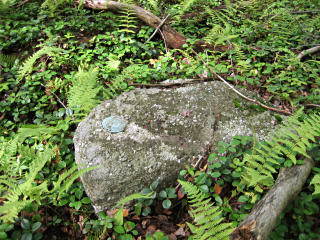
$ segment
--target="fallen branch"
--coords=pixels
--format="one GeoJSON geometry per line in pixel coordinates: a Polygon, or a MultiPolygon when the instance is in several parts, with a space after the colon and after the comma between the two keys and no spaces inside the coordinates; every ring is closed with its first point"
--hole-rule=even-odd
{"type": "MultiPolygon", "coordinates": [[[[297,58],[300,62],[302,58],[310,54],[316,53],[316,52],[320,51],[320,45],[313,47],[309,49],[303,51],[298,54],[297,57],[297,58]]],[[[291,70],[292,69],[292,65],[289,65],[287,68],[287,70],[291,70]]]]}
{"type": "Polygon", "coordinates": [[[248,217],[239,224],[239,225],[230,236],[230,240],[266,240],[273,229],[280,215],[289,203],[300,192],[308,177],[314,164],[313,159],[305,159],[303,165],[296,165],[290,168],[282,168],[274,185],[262,199],[256,204],[248,217]]]}
{"type": "Polygon", "coordinates": [[[308,103],[310,104],[306,104],[303,106],[308,107],[320,107],[320,104],[308,103]]]}
{"type": "MultiPolygon", "coordinates": [[[[83,0],[83,6],[93,9],[100,9],[109,10],[114,12],[118,12],[129,8],[133,10],[138,18],[150,26],[156,28],[161,24],[162,20],[150,12],[138,6],[126,4],[114,1],[106,0],[83,0]]],[[[161,27],[164,38],[169,47],[176,49],[182,49],[184,44],[186,43],[187,38],[178,32],[173,29],[169,24],[163,23],[162,27],[161,27]]],[[[209,44],[204,41],[199,41],[194,44],[196,50],[202,51],[207,48],[211,50],[222,51],[227,50],[227,47],[222,45],[216,45],[216,46],[209,44]]]]}
{"type": "Polygon", "coordinates": [[[309,49],[305,50],[298,54],[297,58],[300,60],[304,57],[310,54],[316,53],[316,52],[320,51],[320,45],[318,46],[316,46],[309,49]]]}
{"type": "Polygon", "coordinates": [[[191,48],[191,50],[203,63],[209,70],[212,73],[219,79],[223,82],[233,91],[241,97],[262,107],[269,110],[281,113],[288,115],[292,115],[292,113],[287,111],[271,107],[268,106],[264,104],[257,100],[252,99],[246,96],[240,92],[236,89],[221,76],[214,71],[203,59],[196,51],[191,48]]]}

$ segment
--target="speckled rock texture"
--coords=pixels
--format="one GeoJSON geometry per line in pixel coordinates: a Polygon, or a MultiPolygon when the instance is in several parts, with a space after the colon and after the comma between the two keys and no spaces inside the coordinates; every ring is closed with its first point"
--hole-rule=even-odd
{"type": "MultiPolygon", "coordinates": [[[[267,111],[260,113],[248,110],[248,103],[241,99],[221,82],[215,81],[190,85],[185,87],[165,89],[138,89],[122,94],[118,97],[104,102],[91,111],[88,117],[79,124],[74,137],[76,163],[86,166],[100,165],[97,169],[90,171],[81,177],[87,195],[91,198],[92,204],[97,212],[107,208],[111,208],[120,199],[132,193],[140,192],[142,188],[150,186],[153,181],[158,179],[163,187],[174,183],[180,170],[184,168],[184,165],[196,160],[203,155],[209,142],[214,145],[220,141],[228,141],[235,135],[252,135],[252,128],[259,138],[263,138],[274,126],[274,117],[267,111]],[[109,116],[119,116],[126,122],[126,127],[123,132],[111,133],[102,127],[102,121],[109,116]],[[217,115],[220,118],[215,132],[214,128],[217,115]],[[235,107],[235,99],[240,103],[241,107],[235,107]]],[[[240,90],[251,97],[253,95],[246,91],[240,90]]]]}

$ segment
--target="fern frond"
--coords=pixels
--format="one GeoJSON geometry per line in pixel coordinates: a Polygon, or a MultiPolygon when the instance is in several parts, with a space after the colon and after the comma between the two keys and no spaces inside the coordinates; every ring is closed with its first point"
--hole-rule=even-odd
{"type": "Polygon", "coordinates": [[[127,0],[125,1],[127,5],[124,9],[120,11],[121,15],[119,19],[120,25],[119,23],[119,27],[124,27],[118,31],[120,32],[123,32],[127,34],[131,33],[135,33],[134,29],[137,27],[137,22],[136,13],[135,13],[130,5],[134,4],[132,0],[127,0]]]}
{"type": "Polygon", "coordinates": [[[98,93],[100,89],[99,89],[97,80],[98,72],[98,68],[92,68],[86,71],[80,66],[78,72],[74,76],[72,80],[72,85],[69,91],[68,96],[68,107],[74,109],[79,109],[88,112],[94,107],[100,103],[100,102],[97,98],[98,93]]]}
{"type": "MultiPolygon", "coordinates": [[[[46,9],[46,8],[50,10],[50,14],[53,15],[54,15],[54,13],[60,6],[65,4],[72,3],[72,1],[68,0],[46,0],[42,3],[41,7],[42,9],[46,9]]],[[[80,2],[81,4],[81,1],[80,2]]]]}
{"type": "Polygon", "coordinates": [[[314,185],[314,190],[313,195],[317,195],[320,194],[320,175],[318,172],[318,174],[314,176],[310,183],[310,185],[314,185]]]}
{"type": "Polygon", "coordinates": [[[53,57],[54,56],[63,52],[64,52],[64,50],[56,47],[51,47],[45,46],[38,51],[36,52],[25,61],[20,68],[18,75],[18,77],[20,80],[26,75],[30,73],[31,73],[34,64],[41,56],[46,55],[53,57]]]}
{"type": "Polygon", "coordinates": [[[0,206],[0,220],[1,220],[6,223],[9,222],[13,222],[14,220],[14,218],[16,218],[20,212],[22,210],[27,206],[33,202],[30,200],[26,200],[24,201],[11,201],[13,202],[6,201],[5,200],[4,205],[0,206]]]}
{"type": "MultiPolygon", "coordinates": [[[[0,65],[4,66],[5,64],[9,67],[12,67],[17,59],[19,59],[15,56],[12,56],[6,55],[0,52],[0,65]]],[[[1,9],[1,5],[0,7],[1,9]]]]}
{"type": "Polygon", "coordinates": [[[92,167],[88,167],[80,169],[79,168],[76,172],[72,170],[69,175],[66,176],[69,178],[65,178],[65,175],[64,177],[60,179],[59,177],[58,182],[54,183],[56,192],[52,192],[55,194],[53,195],[58,194],[58,198],[60,198],[62,193],[64,193],[68,191],[73,183],[77,179],[82,175],[87,172],[97,168],[100,166],[90,166],[92,167]],[[59,186],[61,183],[62,181],[62,184],[63,185],[59,186]]]}
{"type": "Polygon", "coordinates": [[[18,133],[17,138],[20,143],[24,141],[27,137],[32,137],[40,140],[44,140],[49,138],[53,135],[59,132],[59,129],[55,127],[44,126],[32,125],[25,125],[25,126],[18,129],[18,133]]]}
{"type": "Polygon", "coordinates": [[[229,236],[233,230],[231,223],[222,223],[224,220],[222,216],[222,212],[219,207],[215,207],[206,196],[204,193],[203,193],[194,185],[192,183],[179,180],[179,184],[180,183],[187,194],[189,202],[192,202],[190,211],[190,215],[194,218],[195,225],[187,223],[189,227],[193,234],[193,239],[205,239],[222,240],[229,239],[229,236]]]}
{"type": "Polygon", "coordinates": [[[18,2],[15,0],[0,0],[0,13],[5,13],[9,11],[11,7],[12,7],[18,2]]]}
{"type": "Polygon", "coordinates": [[[112,208],[117,208],[119,206],[131,201],[141,199],[149,199],[151,197],[153,193],[152,192],[146,195],[142,195],[141,193],[138,193],[132,194],[124,198],[117,202],[117,204],[112,208]]]}
{"type": "Polygon", "coordinates": [[[311,145],[311,143],[316,141],[316,138],[320,136],[320,114],[314,114],[306,118],[302,121],[299,121],[302,115],[302,108],[296,114],[286,120],[282,127],[277,133],[273,133],[270,137],[270,140],[266,140],[265,142],[254,147],[252,155],[245,155],[243,160],[246,164],[245,171],[241,178],[242,183],[249,187],[259,186],[260,190],[264,186],[269,187],[273,185],[274,181],[272,174],[276,172],[276,170],[274,166],[279,165],[279,160],[283,158],[289,159],[293,164],[297,164],[297,154],[301,154],[305,157],[309,157],[307,150],[311,145]],[[255,154],[259,152],[259,155],[255,154]]]}

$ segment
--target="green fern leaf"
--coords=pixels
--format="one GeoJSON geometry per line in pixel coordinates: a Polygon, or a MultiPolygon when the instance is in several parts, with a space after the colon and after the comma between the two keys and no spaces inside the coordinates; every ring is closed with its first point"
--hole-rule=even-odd
{"type": "Polygon", "coordinates": [[[53,57],[54,56],[63,52],[64,52],[64,50],[59,48],[54,47],[50,47],[46,46],[41,49],[33,54],[33,55],[26,60],[20,68],[18,75],[18,77],[20,80],[26,75],[30,73],[31,73],[34,64],[41,56],[46,55],[53,57]]]}
{"type": "Polygon", "coordinates": [[[320,175],[318,172],[318,174],[314,176],[310,183],[310,185],[314,185],[314,190],[313,195],[317,195],[320,194],[320,175]]]}
{"type": "Polygon", "coordinates": [[[179,180],[179,182],[187,193],[189,203],[192,202],[190,211],[190,215],[194,218],[195,225],[188,223],[187,224],[192,232],[193,234],[193,239],[213,239],[218,240],[225,239],[233,230],[230,224],[222,223],[224,220],[222,216],[222,212],[219,207],[213,206],[213,203],[209,203],[210,201],[198,188],[191,183],[179,180]]]}
{"type": "Polygon", "coordinates": [[[114,207],[114,208],[118,208],[117,207],[131,201],[141,199],[150,199],[150,197],[151,197],[153,193],[152,192],[146,195],[143,195],[139,193],[133,194],[130,195],[120,200],[114,207]]]}
{"type": "Polygon", "coordinates": [[[297,164],[297,154],[301,154],[305,157],[309,157],[307,152],[307,148],[312,147],[311,142],[315,142],[320,135],[320,114],[314,114],[306,118],[302,121],[299,121],[303,113],[301,108],[296,114],[286,120],[282,128],[277,133],[273,133],[270,137],[271,140],[267,140],[261,144],[257,144],[252,151],[252,155],[245,155],[243,160],[246,165],[245,170],[240,181],[248,187],[253,187],[261,192],[263,186],[270,187],[273,185],[274,181],[272,174],[276,172],[275,165],[279,165],[279,161],[282,157],[291,160],[293,164],[297,164]],[[259,152],[259,155],[255,154],[259,152]]]}
{"type": "Polygon", "coordinates": [[[72,86],[68,94],[68,106],[73,109],[78,109],[83,111],[88,112],[94,107],[100,103],[100,102],[97,98],[98,93],[99,89],[97,81],[98,72],[98,68],[92,68],[87,71],[80,66],[78,72],[74,76],[72,80],[72,86]]]}

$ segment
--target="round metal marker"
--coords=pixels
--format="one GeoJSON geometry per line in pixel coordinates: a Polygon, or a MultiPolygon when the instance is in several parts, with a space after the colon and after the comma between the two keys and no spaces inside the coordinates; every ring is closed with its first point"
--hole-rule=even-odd
{"type": "Polygon", "coordinates": [[[116,133],[123,132],[126,126],[126,122],[121,118],[116,116],[112,116],[105,118],[102,122],[102,127],[111,133],[116,133]]]}

